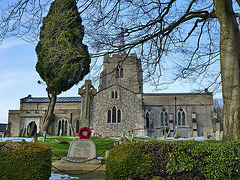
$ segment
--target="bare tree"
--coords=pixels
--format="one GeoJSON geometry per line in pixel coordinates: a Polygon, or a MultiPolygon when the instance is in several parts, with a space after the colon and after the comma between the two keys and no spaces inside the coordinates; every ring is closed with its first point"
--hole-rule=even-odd
{"type": "Polygon", "coordinates": [[[195,81],[200,81],[204,80],[210,76],[212,79],[205,88],[209,88],[214,84],[222,85],[222,90],[224,106],[224,135],[226,139],[240,139],[240,75],[239,44],[239,26],[238,22],[239,14],[235,11],[240,5],[240,1],[224,0],[215,0],[211,1],[199,0],[186,0],[182,1],[172,0],[126,0],[120,1],[116,0],[106,1],[97,0],[86,10],[88,12],[86,17],[90,22],[86,32],[90,32],[94,28],[94,34],[90,35],[93,43],[100,53],[105,53],[120,52],[124,50],[138,52],[141,56],[148,77],[156,79],[155,73],[160,76],[164,74],[164,70],[174,69],[171,83],[179,78],[191,78],[195,81]],[[117,41],[120,33],[115,30],[120,28],[124,26],[124,34],[125,42],[123,46],[117,41]],[[211,68],[215,63],[220,64],[221,69],[218,71],[216,67],[211,68]]]}
{"type": "MultiPolygon", "coordinates": [[[[89,21],[85,25],[88,44],[95,53],[93,55],[99,56],[107,53],[120,52],[126,51],[128,53],[133,52],[137,52],[141,57],[146,76],[158,84],[175,82],[178,79],[191,79],[191,81],[204,83],[205,88],[211,88],[215,83],[218,86],[222,85],[222,90],[224,106],[224,135],[226,139],[239,139],[240,122],[240,75],[239,44],[239,16],[238,11],[240,4],[239,0],[179,0],[93,0],[79,0],[78,3],[82,16],[84,22],[89,21]],[[122,44],[119,39],[120,35],[126,41],[122,44]],[[214,64],[221,66],[220,70],[214,64]],[[165,73],[172,70],[172,74],[165,73]]],[[[14,0],[17,2],[24,2],[19,0],[14,0]]],[[[37,2],[33,0],[26,2],[37,2]]]]}

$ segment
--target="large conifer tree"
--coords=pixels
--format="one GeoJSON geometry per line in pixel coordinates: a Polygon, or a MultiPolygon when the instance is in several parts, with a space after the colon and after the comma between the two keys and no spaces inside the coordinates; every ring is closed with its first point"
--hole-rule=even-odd
{"type": "Polygon", "coordinates": [[[40,76],[46,83],[47,87],[46,90],[48,94],[49,100],[49,104],[47,112],[44,119],[42,123],[41,133],[48,130],[53,120],[53,116],[57,95],[64,91],[66,91],[83,79],[83,77],[89,73],[90,58],[87,46],[82,43],[84,32],[80,15],[77,9],[76,2],[75,0],[55,0],[51,5],[50,9],[47,15],[44,19],[40,34],[40,40],[36,48],[36,52],[38,57],[38,61],[36,65],[36,69],[40,76]]]}

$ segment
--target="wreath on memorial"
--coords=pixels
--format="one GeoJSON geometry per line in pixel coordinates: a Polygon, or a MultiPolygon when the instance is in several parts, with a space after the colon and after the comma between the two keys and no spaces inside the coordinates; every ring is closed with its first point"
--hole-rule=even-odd
{"type": "Polygon", "coordinates": [[[83,127],[79,129],[78,135],[80,139],[89,139],[89,138],[91,135],[91,130],[90,129],[86,127],[83,127]],[[85,130],[87,133],[85,136],[82,134],[85,130]]]}

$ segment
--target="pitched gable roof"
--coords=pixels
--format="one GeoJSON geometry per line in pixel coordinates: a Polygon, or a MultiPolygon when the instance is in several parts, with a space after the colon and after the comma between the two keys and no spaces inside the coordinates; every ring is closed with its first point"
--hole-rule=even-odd
{"type": "MultiPolygon", "coordinates": [[[[22,98],[21,101],[20,99],[21,103],[49,103],[49,99],[46,97],[33,97],[30,95],[26,96],[28,97],[22,98]]],[[[62,102],[81,102],[81,98],[80,96],[78,97],[57,97],[56,103],[57,101],[57,103],[62,102]]]]}

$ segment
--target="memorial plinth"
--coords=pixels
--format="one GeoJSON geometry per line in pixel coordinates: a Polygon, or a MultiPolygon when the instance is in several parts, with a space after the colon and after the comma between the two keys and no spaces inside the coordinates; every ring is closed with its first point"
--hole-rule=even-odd
{"type": "Polygon", "coordinates": [[[89,139],[75,139],[77,140],[73,140],[70,144],[67,157],[63,157],[61,160],[62,162],[67,163],[84,163],[95,164],[99,164],[101,163],[101,159],[97,159],[97,155],[96,146],[95,142],[89,139]]]}

